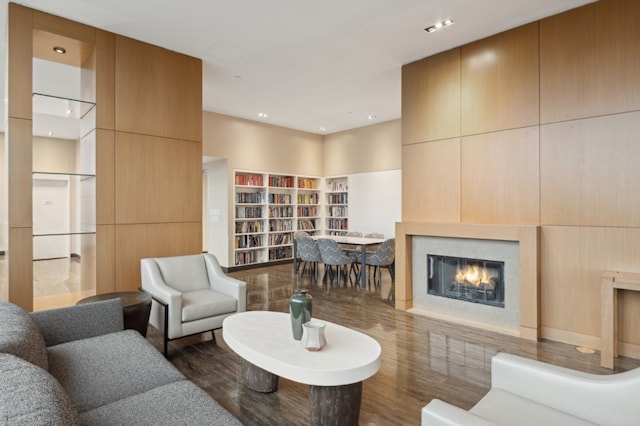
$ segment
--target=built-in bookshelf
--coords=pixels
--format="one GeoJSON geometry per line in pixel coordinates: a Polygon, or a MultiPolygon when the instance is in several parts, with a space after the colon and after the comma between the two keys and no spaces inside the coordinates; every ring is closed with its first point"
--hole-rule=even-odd
{"type": "Polygon", "coordinates": [[[325,194],[326,200],[325,209],[325,233],[328,235],[345,235],[348,231],[348,176],[326,178],[326,189],[325,194]]]}
{"type": "Polygon", "coordinates": [[[312,234],[322,232],[321,209],[321,178],[263,172],[243,171],[234,171],[234,202],[234,266],[293,259],[293,251],[294,233],[298,230],[304,230],[312,234]]]}
{"type": "Polygon", "coordinates": [[[312,235],[317,234],[322,231],[321,218],[321,192],[320,185],[321,181],[319,178],[298,176],[297,181],[297,230],[302,230],[312,235]]]}
{"type": "Polygon", "coordinates": [[[264,251],[267,241],[267,229],[265,217],[267,206],[267,192],[265,184],[266,174],[235,172],[234,208],[234,265],[243,265],[257,263],[265,261],[264,251]]]}

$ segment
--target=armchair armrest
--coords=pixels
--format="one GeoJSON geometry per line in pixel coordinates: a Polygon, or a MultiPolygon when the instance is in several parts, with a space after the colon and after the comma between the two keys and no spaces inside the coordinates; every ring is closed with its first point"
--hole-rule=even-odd
{"type": "Polygon", "coordinates": [[[151,295],[154,301],[161,303],[169,311],[164,315],[168,315],[168,331],[169,338],[177,337],[176,330],[181,330],[182,308],[182,293],[166,284],[164,280],[157,264],[153,259],[141,259],[142,289],[151,295]]]}
{"type": "Polygon", "coordinates": [[[242,312],[246,311],[246,283],[242,281],[226,275],[223,271],[214,255],[205,252],[204,257],[210,284],[212,289],[219,292],[235,298],[238,300],[238,312],[242,312]]]}
{"type": "Polygon", "coordinates": [[[622,373],[600,375],[581,372],[505,353],[500,353],[492,358],[492,387],[500,389],[597,424],[611,424],[613,412],[617,424],[633,424],[638,420],[637,397],[640,392],[640,368],[622,373]]]}
{"type": "Polygon", "coordinates": [[[111,299],[109,300],[36,312],[30,314],[39,326],[47,347],[67,342],[116,332],[124,329],[122,304],[120,299],[111,299]]]}
{"type": "Polygon", "coordinates": [[[468,411],[447,403],[438,399],[434,399],[422,409],[422,418],[421,422],[422,426],[453,426],[457,425],[462,426],[495,426],[495,424],[468,411]]]}

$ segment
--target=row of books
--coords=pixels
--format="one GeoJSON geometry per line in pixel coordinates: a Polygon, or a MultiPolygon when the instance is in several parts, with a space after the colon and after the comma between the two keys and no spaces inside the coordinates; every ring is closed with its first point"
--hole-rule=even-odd
{"type": "Polygon", "coordinates": [[[269,223],[269,228],[270,232],[287,231],[292,231],[293,229],[293,220],[270,220],[269,223]]]}
{"type": "Polygon", "coordinates": [[[316,193],[311,193],[309,194],[298,194],[297,199],[297,203],[300,204],[319,204],[320,202],[320,194],[316,193]]]}
{"type": "Polygon", "coordinates": [[[238,249],[248,248],[261,247],[263,244],[262,239],[262,235],[240,235],[235,237],[235,248],[238,249]]]}
{"type": "Polygon", "coordinates": [[[264,232],[264,221],[243,221],[241,222],[236,222],[235,227],[235,234],[244,233],[249,233],[264,232]]]}
{"type": "Polygon", "coordinates": [[[348,194],[346,193],[340,193],[338,194],[329,194],[328,197],[328,203],[331,204],[347,204],[348,202],[348,194]]]}
{"type": "Polygon", "coordinates": [[[333,206],[328,209],[328,215],[331,217],[347,217],[348,215],[348,208],[345,206],[333,206]]]}
{"type": "Polygon", "coordinates": [[[235,203],[248,203],[263,204],[265,201],[265,195],[264,191],[259,191],[255,192],[237,192],[235,196],[235,203]]]}
{"type": "Polygon", "coordinates": [[[256,186],[263,186],[264,184],[263,175],[255,174],[235,174],[235,185],[256,186]]]}
{"type": "Polygon", "coordinates": [[[287,218],[288,217],[293,217],[293,207],[289,206],[287,207],[270,207],[269,210],[269,217],[275,217],[273,218],[283,217],[287,218]]]}
{"type": "Polygon", "coordinates": [[[329,229],[342,229],[347,230],[348,228],[348,219],[328,219],[327,224],[329,229]]]}
{"type": "Polygon", "coordinates": [[[280,187],[293,188],[294,186],[294,177],[292,176],[269,176],[269,186],[274,187],[280,187]]]}
{"type": "Polygon", "coordinates": [[[297,212],[298,217],[317,217],[318,215],[318,208],[316,207],[298,207],[297,212]]]}
{"type": "Polygon", "coordinates": [[[293,244],[292,243],[292,234],[287,233],[285,234],[281,234],[269,235],[269,246],[293,244]]]}
{"type": "Polygon", "coordinates": [[[235,265],[242,265],[256,263],[260,260],[260,253],[253,251],[246,252],[240,252],[236,253],[235,258],[235,265]]]}
{"type": "Polygon", "coordinates": [[[262,216],[262,207],[236,207],[236,218],[241,218],[239,219],[248,218],[261,218],[262,216]]]}
{"type": "Polygon", "coordinates": [[[298,188],[307,189],[317,189],[318,187],[318,179],[314,178],[298,178],[298,188]]]}
{"type": "Polygon", "coordinates": [[[272,260],[287,259],[292,257],[292,249],[289,245],[289,247],[281,247],[269,249],[269,260],[272,260]]]}
{"type": "Polygon", "coordinates": [[[269,203],[274,204],[291,204],[292,202],[292,196],[289,194],[269,194],[269,203]]]}

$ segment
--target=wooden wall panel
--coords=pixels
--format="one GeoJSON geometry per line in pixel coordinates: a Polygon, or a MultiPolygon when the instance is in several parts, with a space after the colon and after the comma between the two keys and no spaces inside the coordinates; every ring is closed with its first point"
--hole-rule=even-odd
{"type": "MultiPolygon", "coordinates": [[[[605,271],[617,271],[640,272],[640,229],[596,227],[565,227],[543,226],[542,231],[542,282],[541,286],[542,304],[542,328],[569,331],[575,335],[600,336],[600,290],[601,274],[605,271]]],[[[623,298],[635,299],[633,307],[626,303],[620,320],[624,330],[622,339],[636,344],[640,343],[640,302],[637,296],[624,294],[623,298]]],[[[568,343],[581,344],[585,342],[575,341],[568,343]]]]}
{"type": "Polygon", "coordinates": [[[7,255],[8,265],[8,293],[9,301],[18,305],[29,312],[33,310],[33,236],[32,227],[26,228],[9,228],[7,255]]]}
{"type": "Polygon", "coordinates": [[[460,139],[456,138],[447,140],[413,145],[406,145],[402,147],[402,217],[403,221],[417,220],[455,222],[460,221],[460,139]]]}
{"type": "Polygon", "coordinates": [[[8,6],[7,34],[8,38],[7,45],[7,65],[8,72],[7,79],[8,117],[32,120],[32,55],[33,49],[32,10],[10,2],[8,6]]]}
{"type": "Polygon", "coordinates": [[[8,220],[9,228],[21,227],[26,228],[31,228],[33,223],[32,208],[32,163],[33,159],[32,148],[32,121],[9,117],[8,132],[5,141],[7,155],[6,159],[8,178],[8,191],[7,195],[8,205],[8,220]]]}
{"type": "Polygon", "coordinates": [[[115,225],[104,225],[98,224],[96,231],[96,290],[96,294],[108,293],[116,291],[116,252],[115,225]]]}
{"type": "Polygon", "coordinates": [[[638,52],[638,44],[640,40],[640,2],[633,0],[601,0],[592,4],[542,20],[540,24],[540,63],[541,123],[548,123],[640,109],[640,62],[638,52]]]}
{"type": "Polygon", "coordinates": [[[474,223],[538,224],[539,218],[539,127],[526,128],[462,137],[461,156],[461,222],[474,223]]]}
{"type": "Polygon", "coordinates": [[[640,146],[637,136],[640,132],[640,112],[628,113],[541,126],[541,214],[542,224],[555,225],[621,226],[640,227],[640,209],[638,161],[640,157],[640,146]]]}
{"type": "Polygon", "coordinates": [[[537,125],[539,120],[538,30],[538,23],[532,23],[470,44],[464,45],[461,50],[461,135],[467,135],[537,125]]]}
{"type": "Polygon", "coordinates": [[[115,132],[110,130],[96,129],[96,136],[96,224],[115,224],[115,132]]]}
{"type": "Polygon", "coordinates": [[[130,291],[139,288],[141,284],[140,259],[148,257],[174,256],[179,255],[202,253],[202,245],[201,222],[196,223],[174,223],[127,225],[117,225],[115,234],[117,250],[116,255],[116,291],[130,291]]]}
{"type": "Polygon", "coordinates": [[[93,27],[86,25],[60,17],[33,9],[33,26],[34,28],[61,36],[88,43],[95,44],[96,31],[93,27]]]}
{"type": "Polygon", "coordinates": [[[116,131],[128,132],[195,141],[202,141],[202,64],[200,60],[121,36],[116,36],[115,90],[116,98],[116,131]]]}
{"type": "Polygon", "coordinates": [[[460,136],[460,49],[456,48],[412,63],[402,67],[402,144],[409,144],[451,138],[460,136]]]}
{"type": "Polygon", "coordinates": [[[115,35],[101,30],[97,30],[96,37],[96,73],[95,78],[96,118],[96,127],[100,129],[106,129],[111,130],[115,129],[115,35]]]}
{"type": "Polygon", "coordinates": [[[192,142],[127,133],[116,132],[115,160],[116,164],[115,175],[116,223],[145,223],[201,221],[202,189],[202,145],[198,142],[192,142]]]}

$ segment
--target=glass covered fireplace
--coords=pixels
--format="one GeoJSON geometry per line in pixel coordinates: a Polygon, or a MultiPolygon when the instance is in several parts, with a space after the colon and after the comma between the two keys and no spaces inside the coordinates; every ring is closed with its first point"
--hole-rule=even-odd
{"type": "Polygon", "coordinates": [[[428,294],[495,306],[504,308],[504,262],[487,260],[427,254],[427,273],[428,281],[427,290],[428,294]]]}

